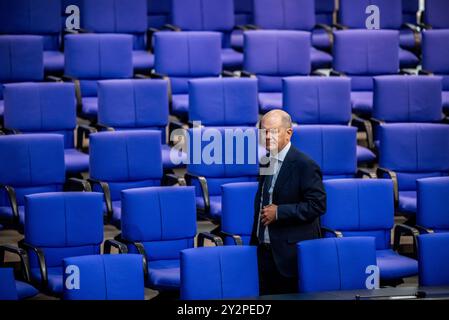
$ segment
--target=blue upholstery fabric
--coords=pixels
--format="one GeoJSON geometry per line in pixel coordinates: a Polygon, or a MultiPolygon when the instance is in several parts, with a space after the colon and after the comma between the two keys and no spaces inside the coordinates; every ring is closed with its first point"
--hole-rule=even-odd
{"type": "MultiPolygon", "coordinates": [[[[45,193],[26,196],[25,235],[25,242],[41,249],[44,253],[48,277],[48,290],[53,294],[60,295],[62,291],[62,260],[67,257],[94,254],[98,254],[103,240],[103,219],[102,194],[96,193],[65,192],[67,193],[45,193]]],[[[37,258],[33,251],[28,251],[30,262],[32,278],[38,282],[41,278],[37,258]]]]}
{"type": "Polygon", "coordinates": [[[0,268],[0,300],[18,300],[18,295],[16,287],[16,285],[14,277],[14,270],[11,268],[0,268]]]}
{"type": "Polygon", "coordinates": [[[65,149],[64,152],[64,159],[66,167],[66,171],[69,173],[74,173],[87,172],[89,168],[89,155],[82,152],[76,149],[65,149]]]}
{"type": "Polygon", "coordinates": [[[163,0],[147,0],[148,9],[148,28],[159,28],[170,22],[171,8],[171,1],[163,0]]]}
{"type": "Polygon", "coordinates": [[[253,1],[251,0],[234,0],[235,23],[235,25],[241,25],[252,24],[253,22],[253,1]]]}
{"type": "Polygon", "coordinates": [[[449,209],[447,205],[447,200],[449,196],[449,177],[440,177],[434,178],[417,179],[417,199],[418,207],[416,215],[416,221],[417,225],[430,229],[449,229],[449,209]]]}
{"type": "Polygon", "coordinates": [[[16,281],[15,283],[19,300],[32,298],[33,297],[39,293],[38,290],[31,285],[25,282],[21,281],[16,281]]]}
{"type": "Polygon", "coordinates": [[[292,144],[312,158],[320,167],[323,173],[323,177],[335,175],[345,175],[354,176],[357,170],[356,147],[356,128],[338,125],[302,125],[293,127],[292,144]]]}
{"type": "Polygon", "coordinates": [[[304,293],[313,292],[364,289],[366,288],[365,283],[367,275],[366,272],[368,266],[376,266],[376,254],[374,237],[352,237],[350,238],[332,238],[303,241],[297,244],[298,256],[298,273],[299,291],[304,293]]]}
{"type": "MultiPolygon", "coordinates": [[[[238,235],[242,238],[244,245],[249,245],[249,239],[251,235],[254,219],[254,206],[252,201],[248,201],[248,199],[254,199],[256,195],[258,184],[257,182],[249,182],[245,183],[231,183],[222,185],[222,212],[221,227],[222,231],[232,234],[238,235]]],[[[229,238],[225,238],[225,244],[234,244],[233,240],[229,238]]]]}
{"type": "Polygon", "coordinates": [[[206,126],[255,126],[258,120],[257,83],[257,79],[233,78],[219,78],[215,79],[198,79],[189,81],[189,121],[201,121],[201,125],[206,126]]]}
{"type": "Polygon", "coordinates": [[[181,299],[187,300],[208,299],[228,299],[255,296],[259,294],[258,272],[257,259],[257,252],[255,247],[245,246],[225,246],[223,247],[208,247],[183,250],[181,254],[181,299]]]}
{"type": "Polygon", "coordinates": [[[333,21],[333,14],[336,8],[335,7],[335,1],[331,0],[315,0],[315,6],[316,22],[319,23],[330,25],[332,25],[333,21]]]}
{"type": "MultiPolygon", "coordinates": [[[[370,236],[376,238],[376,248],[377,264],[380,270],[381,279],[386,280],[399,279],[405,277],[416,275],[418,271],[418,266],[416,260],[401,256],[391,250],[391,243],[390,234],[394,224],[394,210],[393,187],[392,181],[385,179],[374,180],[372,179],[353,179],[349,180],[329,180],[324,182],[325,187],[327,194],[327,212],[322,218],[321,222],[324,227],[342,232],[344,237],[363,236],[370,236]]],[[[326,234],[326,238],[332,235],[326,234]]]]}
{"type": "Polygon", "coordinates": [[[365,147],[357,145],[356,151],[357,157],[357,162],[360,163],[368,163],[373,161],[376,159],[376,155],[369,149],[365,147]]]}
{"type": "Polygon", "coordinates": [[[403,23],[408,23],[417,24],[417,13],[419,10],[419,0],[402,0],[402,5],[403,23]]]}
{"type": "Polygon", "coordinates": [[[260,92],[258,96],[260,113],[263,114],[275,109],[281,109],[283,108],[282,103],[282,93],[274,92],[260,92]]]}
{"type": "MultiPolygon", "coordinates": [[[[147,254],[149,278],[147,280],[147,286],[159,290],[170,290],[179,288],[179,252],[184,249],[193,247],[193,242],[196,232],[195,192],[193,187],[154,187],[122,191],[122,198],[123,211],[122,216],[122,237],[129,241],[143,243],[147,254]]],[[[136,250],[131,244],[129,248],[132,253],[136,250]]]]}
{"type": "Polygon", "coordinates": [[[399,198],[398,209],[400,212],[409,213],[415,213],[417,209],[417,195],[415,191],[400,191],[399,194],[399,198]]]}
{"type": "MultiPolygon", "coordinates": [[[[77,266],[82,279],[79,288],[73,289],[64,288],[63,299],[68,300],[144,300],[144,283],[143,260],[141,255],[128,254],[126,255],[94,255],[78,257],[64,258],[63,265],[65,271],[70,266],[77,266]]],[[[64,272],[64,282],[66,282],[68,274],[64,272]]]]}
{"type": "Polygon", "coordinates": [[[447,286],[449,283],[449,234],[445,233],[446,234],[432,234],[420,235],[418,238],[418,244],[420,249],[418,254],[419,256],[419,284],[422,286],[447,286]]]}
{"type": "Polygon", "coordinates": [[[425,9],[423,15],[423,23],[430,25],[434,29],[449,29],[449,22],[446,14],[449,9],[449,5],[447,1],[441,0],[425,0],[425,9]]]}
{"type": "Polygon", "coordinates": [[[436,122],[441,121],[442,115],[442,95],[441,97],[442,86],[441,77],[415,76],[406,77],[402,76],[381,76],[374,78],[374,96],[373,117],[380,120],[388,122],[436,122]]]}

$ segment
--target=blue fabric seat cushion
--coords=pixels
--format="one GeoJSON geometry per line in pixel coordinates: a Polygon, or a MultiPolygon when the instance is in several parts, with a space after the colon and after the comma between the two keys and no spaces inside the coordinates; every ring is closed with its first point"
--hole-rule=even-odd
{"type": "Polygon", "coordinates": [[[403,256],[402,256],[390,249],[387,250],[377,250],[376,253],[377,260],[377,264],[380,270],[380,278],[383,280],[387,280],[398,279],[418,275],[418,263],[416,260],[403,256]]]}
{"type": "Polygon", "coordinates": [[[147,286],[153,289],[160,290],[178,290],[180,286],[180,260],[157,260],[155,261],[149,261],[148,266],[148,278],[146,282],[147,286]]]}

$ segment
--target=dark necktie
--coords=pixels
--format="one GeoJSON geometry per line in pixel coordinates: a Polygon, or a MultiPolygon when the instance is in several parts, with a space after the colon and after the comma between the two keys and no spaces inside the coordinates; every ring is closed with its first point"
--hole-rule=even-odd
{"type": "MultiPolygon", "coordinates": [[[[269,190],[270,190],[273,178],[273,175],[267,175],[266,177],[265,175],[265,180],[263,185],[262,196],[262,205],[260,209],[261,211],[263,207],[264,207],[270,204],[270,197],[269,190]]],[[[263,225],[262,221],[259,221],[259,223],[258,238],[260,243],[263,243],[264,241],[265,226],[263,225]]]]}

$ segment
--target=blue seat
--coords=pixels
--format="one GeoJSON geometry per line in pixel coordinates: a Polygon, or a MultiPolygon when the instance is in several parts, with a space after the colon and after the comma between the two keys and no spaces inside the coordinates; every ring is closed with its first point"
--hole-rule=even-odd
{"type": "Polygon", "coordinates": [[[262,29],[277,30],[297,30],[307,32],[313,46],[310,49],[310,60],[312,65],[312,69],[329,68],[332,63],[332,56],[330,53],[314,48],[316,42],[326,49],[330,49],[331,43],[331,32],[327,32],[322,29],[317,30],[313,33],[314,37],[311,36],[316,26],[315,9],[315,0],[254,0],[254,25],[262,29]]]}
{"type": "Polygon", "coordinates": [[[399,56],[397,50],[399,43],[399,36],[398,31],[388,30],[346,30],[344,31],[335,31],[333,53],[334,56],[333,67],[340,75],[346,75],[351,78],[351,82],[352,90],[351,94],[352,108],[354,112],[365,116],[371,114],[373,102],[373,76],[396,74],[399,72],[399,56]]]}
{"type": "Polygon", "coordinates": [[[32,81],[42,81],[44,77],[43,56],[43,42],[42,37],[36,36],[24,36],[1,36],[0,39],[0,121],[2,120],[4,111],[3,90],[3,84],[10,83],[32,81]]]}
{"type": "Polygon", "coordinates": [[[244,68],[245,71],[256,76],[258,80],[259,96],[259,111],[264,114],[272,109],[282,109],[282,78],[290,76],[301,76],[310,74],[311,70],[310,57],[310,35],[304,31],[273,31],[246,31],[244,34],[245,40],[244,49],[245,53],[244,68]]]}
{"type": "MultiPolygon", "coordinates": [[[[327,211],[321,221],[325,231],[325,237],[343,237],[364,236],[375,237],[376,246],[377,266],[379,267],[381,280],[391,281],[416,275],[418,271],[418,265],[416,260],[400,255],[391,248],[391,230],[394,225],[394,210],[393,183],[385,179],[342,179],[325,181],[324,185],[327,193],[327,211]]],[[[411,229],[403,225],[396,225],[394,230],[395,236],[395,249],[399,244],[395,233],[411,229]]]]}
{"type": "Polygon", "coordinates": [[[259,296],[259,287],[257,257],[257,251],[255,247],[245,246],[226,246],[224,247],[200,248],[188,249],[181,251],[181,299],[186,300],[229,299],[259,296]]]}
{"type": "MultiPolygon", "coordinates": [[[[253,22],[253,0],[234,0],[234,4],[235,24],[236,26],[243,25],[252,24],[253,22]]],[[[244,43],[241,43],[240,47],[242,47],[244,43]]]]}
{"type": "Polygon", "coordinates": [[[258,182],[243,182],[241,183],[231,183],[222,185],[222,210],[221,229],[225,245],[232,245],[237,243],[238,241],[236,236],[240,237],[243,245],[249,245],[252,230],[254,222],[254,205],[253,201],[247,201],[250,199],[254,199],[256,195],[258,186],[258,182]]]}
{"type": "Polygon", "coordinates": [[[92,185],[92,189],[104,193],[105,211],[109,221],[120,229],[121,211],[121,204],[120,191],[127,189],[147,187],[160,185],[163,175],[161,148],[161,135],[160,131],[141,130],[135,131],[100,132],[90,135],[90,181],[92,185]]]}
{"type": "Polygon", "coordinates": [[[4,127],[11,130],[15,130],[21,133],[27,133],[31,134],[42,133],[54,133],[64,135],[64,156],[66,167],[67,174],[77,174],[88,171],[89,159],[88,155],[78,150],[75,146],[75,130],[77,126],[76,117],[76,111],[75,88],[73,84],[69,83],[21,83],[17,84],[9,84],[5,85],[4,94],[5,110],[4,121],[4,127]]]}
{"type": "Polygon", "coordinates": [[[423,73],[432,73],[442,77],[443,81],[442,103],[445,113],[449,114],[449,64],[446,58],[449,53],[449,30],[427,30],[423,32],[422,47],[422,65],[423,73]]]}
{"type": "Polygon", "coordinates": [[[303,293],[331,291],[366,289],[367,269],[372,266],[377,266],[376,257],[375,237],[361,237],[319,239],[303,241],[297,244],[298,274],[299,292],[303,293]]]}
{"type": "Polygon", "coordinates": [[[185,176],[187,184],[195,186],[196,192],[196,201],[197,207],[201,213],[215,221],[220,220],[222,208],[221,197],[221,186],[228,183],[241,182],[249,182],[256,181],[259,172],[258,167],[259,160],[258,155],[258,130],[254,127],[243,127],[225,127],[193,128],[188,131],[188,139],[189,143],[187,172],[185,176]],[[221,150],[210,150],[211,146],[213,148],[221,148],[221,150]]]}
{"type": "Polygon", "coordinates": [[[24,197],[30,194],[46,192],[62,191],[65,180],[65,173],[63,136],[52,134],[36,134],[34,135],[14,135],[2,136],[0,139],[0,164],[0,184],[3,188],[0,192],[0,220],[2,220],[2,224],[16,228],[21,229],[24,222],[25,209],[24,208],[25,201],[24,197]]]}
{"type": "Polygon", "coordinates": [[[449,232],[449,209],[447,205],[447,200],[449,196],[449,177],[438,177],[436,178],[426,178],[417,180],[417,198],[416,227],[423,233],[445,233],[449,232]]]}
{"type": "Polygon", "coordinates": [[[420,42],[420,33],[418,28],[409,24],[405,25],[402,19],[402,0],[363,0],[359,1],[355,0],[340,0],[338,14],[338,23],[346,28],[357,29],[365,29],[368,15],[365,11],[368,6],[375,5],[379,8],[380,14],[380,29],[387,30],[397,30],[399,33],[399,43],[397,47],[401,68],[415,68],[419,63],[419,59],[413,51],[419,50],[420,42]]]}
{"type": "Polygon", "coordinates": [[[75,272],[79,272],[80,278],[80,287],[70,288],[64,285],[63,296],[63,300],[144,300],[144,278],[143,259],[141,255],[125,254],[127,255],[118,254],[120,255],[91,255],[65,258],[63,261],[64,279],[64,283],[70,282],[70,268],[77,268],[75,272]]]}
{"type": "Polygon", "coordinates": [[[43,42],[43,63],[46,71],[50,73],[62,73],[64,65],[64,55],[60,50],[61,45],[60,41],[61,29],[60,17],[61,7],[61,0],[43,0],[38,2],[31,0],[20,0],[14,1],[0,0],[0,34],[19,35],[33,35],[42,36],[43,42]]]}
{"type": "Polygon", "coordinates": [[[31,298],[38,294],[38,290],[26,282],[15,280],[14,273],[12,268],[0,268],[0,301],[5,300],[21,300],[31,298]]]}
{"type": "Polygon", "coordinates": [[[293,133],[291,141],[294,146],[314,160],[318,164],[322,171],[324,180],[335,179],[352,178],[356,176],[357,172],[356,143],[356,136],[357,132],[356,128],[337,125],[302,125],[293,127],[293,133]]]}
{"type": "Polygon", "coordinates": [[[418,23],[418,13],[420,10],[420,5],[419,0],[402,0],[402,22],[405,23],[409,23],[415,25],[418,23]]]}
{"type": "Polygon", "coordinates": [[[155,72],[170,79],[171,99],[170,104],[171,108],[170,113],[178,117],[183,120],[187,120],[189,107],[188,86],[188,81],[192,79],[199,78],[218,77],[222,71],[222,65],[220,56],[221,40],[221,35],[216,32],[157,32],[154,37],[155,49],[155,72]],[[204,56],[204,52],[209,53],[204,56]]]}
{"type": "Polygon", "coordinates": [[[419,284],[422,286],[445,286],[449,285],[449,234],[445,233],[446,234],[427,234],[418,236],[419,250],[419,284]]]}
{"type": "Polygon", "coordinates": [[[221,60],[224,68],[228,70],[240,70],[243,62],[243,54],[235,50],[231,47],[231,35],[234,28],[234,0],[172,0],[172,11],[171,22],[175,27],[185,31],[211,31],[220,32],[222,41],[221,52],[221,60]]]}
{"type": "Polygon", "coordinates": [[[30,272],[32,280],[37,283],[42,291],[49,294],[59,296],[63,293],[63,259],[68,257],[100,254],[100,247],[103,241],[103,212],[102,195],[98,193],[85,192],[58,192],[35,194],[26,196],[25,239],[18,245],[27,251],[30,261],[30,272]]]}
{"type": "MultiPolygon", "coordinates": [[[[167,145],[167,139],[165,131],[168,124],[169,111],[168,96],[168,82],[165,80],[154,80],[141,79],[137,80],[104,80],[98,82],[98,127],[103,130],[105,129],[118,131],[141,130],[157,130],[161,132],[162,154],[162,160],[164,169],[171,169],[183,165],[173,163],[170,159],[170,153],[172,149],[167,145]]],[[[186,158],[186,154],[180,154],[179,157],[186,158]]]]}
{"type": "MultiPolygon", "coordinates": [[[[305,124],[310,125],[342,125],[347,126],[351,121],[351,103],[350,99],[351,85],[350,79],[341,77],[291,77],[283,79],[283,102],[284,110],[289,113],[294,123],[301,125],[305,124]]],[[[372,163],[377,157],[369,148],[357,145],[357,163],[372,163]]]]}
{"type": "Polygon", "coordinates": [[[433,29],[449,29],[449,23],[447,19],[446,13],[447,13],[449,9],[449,5],[447,1],[443,0],[425,0],[424,5],[425,9],[422,16],[422,19],[425,25],[429,26],[433,29]]]}
{"type": "Polygon", "coordinates": [[[378,177],[390,178],[395,181],[395,198],[399,212],[406,215],[415,215],[417,206],[416,199],[416,180],[421,178],[447,176],[449,172],[449,127],[442,124],[424,124],[414,123],[404,124],[384,124],[379,127],[379,164],[378,177]]]}
{"type": "Polygon", "coordinates": [[[132,53],[133,39],[131,35],[115,34],[75,34],[75,35],[65,35],[65,76],[69,77],[74,83],[78,92],[77,99],[78,116],[92,121],[96,121],[98,108],[97,93],[97,81],[108,79],[122,79],[131,78],[133,74],[132,53]]]}
{"type": "Polygon", "coordinates": [[[331,0],[315,0],[315,10],[316,22],[320,24],[324,24],[330,26],[334,24],[334,20],[333,16],[336,10],[335,3],[335,1],[331,0]]]}
{"type": "Polygon", "coordinates": [[[148,11],[147,14],[148,28],[160,28],[169,23],[170,23],[171,7],[171,1],[167,0],[147,0],[147,7],[148,11]]]}
{"type": "Polygon", "coordinates": [[[154,56],[148,49],[149,45],[147,42],[148,21],[147,14],[147,0],[100,0],[95,1],[87,0],[81,0],[81,28],[89,32],[100,33],[123,34],[129,34],[133,36],[133,45],[132,58],[133,66],[135,71],[149,73],[154,65],[154,56]]]}

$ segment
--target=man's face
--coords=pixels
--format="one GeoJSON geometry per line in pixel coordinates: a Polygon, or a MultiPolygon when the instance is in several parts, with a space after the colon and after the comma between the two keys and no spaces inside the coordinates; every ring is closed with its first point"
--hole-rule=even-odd
{"type": "Polygon", "coordinates": [[[284,128],[282,124],[282,120],[277,117],[269,117],[262,120],[261,124],[261,128],[265,133],[265,138],[266,148],[270,153],[275,154],[283,149],[287,145],[291,138],[292,132],[292,128],[284,128]]]}

